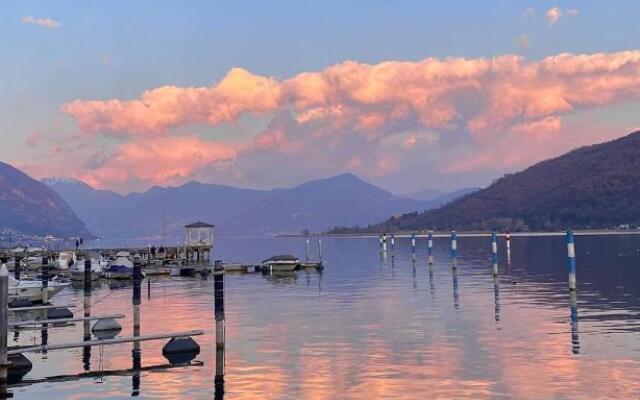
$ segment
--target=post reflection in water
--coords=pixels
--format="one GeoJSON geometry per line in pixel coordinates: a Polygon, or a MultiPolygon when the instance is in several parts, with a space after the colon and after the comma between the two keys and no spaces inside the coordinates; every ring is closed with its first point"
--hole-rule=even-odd
{"type": "Polygon", "coordinates": [[[457,269],[455,266],[455,260],[454,258],[454,263],[452,269],[452,275],[453,297],[453,304],[455,309],[459,309],[459,289],[458,280],[457,269]]]}
{"type": "Polygon", "coordinates": [[[495,305],[494,312],[494,318],[496,322],[500,322],[500,302],[499,283],[499,279],[497,275],[493,275],[494,287],[494,301],[495,305]]]}
{"type": "MultiPolygon", "coordinates": [[[[132,303],[133,307],[133,336],[136,337],[140,336],[141,330],[140,317],[141,295],[141,281],[142,279],[141,264],[134,264],[133,289],[132,303]]],[[[132,344],[132,382],[132,389],[131,396],[136,398],[140,393],[140,384],[141,354],[140,341],[133,341],[132,344]]]]}
{"type": "Polygon", "coordinates": [[[429,280],[430,292],[431,298],[434,298],[435,296],[435,288],[434,279],[433,264],[431,263],[429,263],[429,268],[428,266],[429,272],[429,280]]]}
{"type": "MultiPolygon", "coordinates": [[[[145,365],[129,345],[109,346],[105,367],[115,372],[97,386],[99,351],[92,349],[91,374],[69,382],[34,382],[46,377],[82,375],[81,351],[50,351],[46,363],[33,354],[34,368],[25,379],[32,382],[14,391],[17,399],[91,398],[116,399],[133,395],[151,399],[200,398],[290,398],[301,399],[338,398],[345,399],[378,398],[411,399],[424,392],[435,398],[637,398],[640,388],[636,378],[640,363],[636,347],[640,312],[639,257],[640,234],[626,237],[582,238],[580,270],[581,287],[579,313],[576,295],[566,291],[566,243],[559,237],[519,238],[512,257],[513,271],[508,275],[506,249],[501,248],[500,274],[494,278],[486,237],[465,239],[464,257],[458,257],[459,267],[453,271],[444,239],[434,254],[438,262],[417,278],[418,268],[426,267],[427,258],[418,257],[413,278],[410,249],[398,247],[396,277],[391,279],[390,265],[376,269],[379,257],[375,243],[357,237],[326,240],[325,272],[298,271],[299,279],[268,277],[259,273],[224,275],[225,297],[229,304],[229,352],[221,338],[224,331],[221,322],[212,321],[213,282],[187,277],[158,277],[154,300],[142,303],[139,311],[147,332],[204,329],[201,339],[203,367],[161,368],[162,373],[144,372],[145,388],[138,378],[132,391],[132,363],[144,371],[160,357],[162,341],[145,342],[145,365]],[[412,279],[425,279],[412,291],[412,279]],[[494,320],[490,317],[492,296],[494,301],[494,320]]],[[[247,260],[304,249],[292,239],[236,239],[222,238],[219,258],[247,260]]],[[[132,333],[132,290],[114,290],[93,285],[91,315],[125,310],[127,336],[132,333]]],[[[83,324],[51,329],[52,342],[61,343],[72,337],[82,340],[83,324]]],[[[55,302],[82,306],[82,291],[61,291],[55,302]]],[[[39,330],[22,330],[17,345],[28,345],[41,338],[39,330]]]]}
{"type": "Polygon", "coordinates": [[[577,295],[576,291],[570,291],[569,297],[570,309],[571,331],[571,337],[572,353],[576,355],[580,354],[580,346],[578,326],[578,316],[577,295]]]}
{"type": "Polygon", "coordinates": [[[215,330],[216,362],[216,368],[214,380],[214,399],[224,399],[224,377],[225,355],[225,315],[224,292],[224,274],[221,261],[216,261],[214,272],[214,308],[215,330]]]}
{"type": "Polygon", "coordinates": [[[413,288],[416,289],[417,289],[416,275],[416,262],[415,257],[412,261],[412,266],[413,284],[413,288]]]}

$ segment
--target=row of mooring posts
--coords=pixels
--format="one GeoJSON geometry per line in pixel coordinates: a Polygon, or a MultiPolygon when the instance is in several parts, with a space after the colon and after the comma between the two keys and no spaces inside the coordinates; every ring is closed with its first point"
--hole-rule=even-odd
{"type": "MultiPolygon", "coordinates": [[[[571,328],[571,345],[573,354],[579,354],[580,350],[578,323],[578,310],[576,290],[576,269],[574,233],[570,228],[566,233],[566,239],[568,262],[568,279],[570,314],[571,328]]],[[[494,318],[496,322],[500,322],[500,298],[498,256],[498,235],[494,230],[490,236],[491,262],[494,288],[494,318]]],[[[458,245],[457,241],[458,237],[456,232],[452,231],[450,237],[450,254],[452,262],[452,275],[453,305],[458,310],[460,306],[459,295],[459,286],[457,269],[458,245]]],[[[435,287],[433,280],[433,232],[429,231],[427,238],[427,252],[429,271],[430,296],[434,297],[435,287]]],[[[416,288],[416,245],[414,232],[411,236],[411,246],[414,286],[416,288]]],[[[505,233],[505,244],[508,266],[511,262],[511,241],[510,232],[505,233]]],[[[395,243],[395,235],[391,233],[392,265],[394,267],[395,243]]],[[[380,235],[381,253],[384,252],[385,235],[380,235]]]]}
{"type": "MultiPolygon", "coordinates": [[[[570,229],[566,233],[566,239],[568,258],[568,286],[571,291],[576,291],[576,270],[574,232],[570,229]]],[[[494,277],[498,275],[498,253],[497,234],[494,230],[491,234],[491,257],[494,277]]],[[[458,246],[458,238],[457,233],[454,229],[450,236],[450,252],[453,268],[457,268],[458,246]]],[[[429,266],[433,264],[433,231],[429,231],[427,239],[427,254],[429,266]]],[[[511,236],[509,231],[505,232],[505,243],[508,261],[510,264],[511,254],[511,236]]],[[[382,233],[379,237],[380,249],[381,254],[386,255],[387,248],[386,245],[387,235],[382,233]]],[[[411,233],[411,250],[412,258],[415,262],[416,256],[416,233],[411,233]]],[[[391,235],[391,253],[392,259],[395,255],[395,235],[391,235]]]]}

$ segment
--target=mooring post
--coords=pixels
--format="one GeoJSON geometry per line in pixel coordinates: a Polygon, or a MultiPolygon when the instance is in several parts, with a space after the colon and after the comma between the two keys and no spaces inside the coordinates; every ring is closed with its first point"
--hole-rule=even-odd
{"type": "Polygon", "coordinates": [[[391,254],[393,258],[395,255],[395,235],[393,234],[392,233],[390,238],[391,246],[391,254]]]}
{"type": "Polygon", "coordinates": [[[214,268],[214,303],[216,327],[216,371],[214,381],[215,390],[214,399],[224,399],[224,377],[225,355],[225,326],[224,303],[224,272],[221,260],[216,260],[214,268]]]}
{"type": "Polygon", "coordinates": [[[493,275],[496,276],[498,275],[498,266],[497,245],[497,235],[495,231],[494,232],[493,230],[491,238],[492,237],[491,245],[492,253],[493,275]]]}
{"type": "MultiPolygon", "coordinates": [[[[92,271],[92,261],[88,253],[84,261],[83,287],[84,301],[84,317],[91,317],[91,309],[92,271]]],[[[83,349],[83,366],[85,371],[90,371],[91,347],[86,345],[83,349]]],[[[91,321],[85,320],[83,323],[83,341],[91,341],[91,321]]]]}
{"type": "Polygon", "coordinates": [[[505,235],[506,241],[506,249],[508,253],[510,253],[511,247],[510,232],[511,231],[507,230],[505,235]]]}
{"type": "Polygon", "coordinates": [[[21,258],[17,256],[15,256],[14,259],[14,277],[16,280],[20,280],[21,278],[21,258]]]}
{"type": "Polygon", "coordinates": [[[387,249],[387,240],[386,233],[383,233],[382,238],[383,253],[386,253],[387,249]]]}
{"type": "Polygon", "coordinates": [[[305,248],[305,253],[307,263],[309,260],[310,262],[310,243],[309,239],[306,239],[305,248]]]}
{"type": "Polygon", "coordinates": [[[322,240],[319,236],[318,238],[318,254],[319,262],[322,263],[322,240]]]}
{"type": "Polygon", "coordinates": [[[432,265],[433,263],[433,231],[429,231],[428,236],[428,243],[427,247],[428,261],[429,265],[432,265]]]}
{"type": "MultiPolygon", "coordinates": [[[[141,332],[140,325],[141,288],[142,274],[142,264],[139,262],[135,262],[133,268],[133,293],[132,297],[133,315],[133,337],[140,337],[141,332]]],[[[135,372],[132,376],[132,396],[136,396],[139,394],[140,380],[141,357],[140,342],[137,340],[132,342],[132,368],[135,372]]]]}
{"type": "Polygon", "coordinates": [[[411,243],[412,257],[415,261],[416,255],[416,234],[414,233],[412,233],[411,238],[411,243]]]}
{"type": "Polygon", "coordinates": [[[225,321],[224,304],[224,271],[221,260],[216,260],[214,268],[214,303],[216,327],[216,347],[220,346],[224,347],[225,341],[225,326],[224,319],[225,321]]]}
{"type": "Polygon", "coordinates": [[[48,303],[48,291],[49,271],[48,258],[43,256],[42,263],[42,304],[45,305],[48,303]]]}
{"type": "Polygon", "coordinates": [[[9,272],[4,262],[0,268],[0,397],[6,397],[7,391],[7,381],[8,359],[7,348],[8,344],[7,340],[8,332],[8,298],[9,272]]]}
{"type": "Polygon", "coordinates": [[[572,292],[576,290],[576,267],[575,254],[574,235],[572,230],[568,229],[566,233],[566,238],[568,257],[568,264],[569,284],[569,288],[572,292]]]}
{"type": "Polygon", "coordinates": [[[457,257],[457,234],[455,230],[451,232],[451,258],[454,259],[457,257]]]}

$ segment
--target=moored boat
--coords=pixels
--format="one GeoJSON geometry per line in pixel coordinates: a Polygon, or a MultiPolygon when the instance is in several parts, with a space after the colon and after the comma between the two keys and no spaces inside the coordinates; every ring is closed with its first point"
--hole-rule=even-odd
{"type": "Polygon", "coordinates": [[[123,256],[119,256],[112,262],[108,268],[105,273],[105,277],[109,279],[131,279],[133,275],[133,262],[128,258],[123,256]]]}
{"type": "Polygon", "coordinates": [[[67,270],[71,267],[70,266],[75,264],[77,260],[76,255],[76,253],[71,251],[64,251],[59,253],[58,259],[57,261],[57,265],[56,265],[59,270],[67,270]]]}
{"type": "MultiPolygon", "coordinates": [[[[104,271],[104,267],[106,267],[106,261],[103,257],[98,255],[99,256],[91,256],[91,280],[94,281],[98,279],[103,275],[104,271]]],[[[69,268],[72,281],[84,281],[85,263],[85,259],[79,259],[69,268]]]]}
{"type": "MultiPolygon", "coordinates": [[[[32,302],[42,302],[43,298],[43,292],[42,281],[38,280],[16,280],[13,276],[9,276],[9,301],[20,298],[21,299],[27,299],[32,302]]],[[[48,282],[47,293],[47,298],[50,299],[71,283],[67,282],[61,282],[54,279],[48,282]]]]}
{"type": "Polygon", "coordinates": [[[299,267],[300,262],[296,257],[289,255],[277,255],[263,261],[262,264],[264,267],[268,267],[272,271],[292,271],[299,267]]]}

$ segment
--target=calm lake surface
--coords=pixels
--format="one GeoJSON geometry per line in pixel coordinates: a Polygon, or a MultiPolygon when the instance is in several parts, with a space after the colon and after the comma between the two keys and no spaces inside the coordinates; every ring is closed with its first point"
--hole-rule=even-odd
{"type": "MultiPolygon", "coordinates": [[[[567,286],[566,248],[563,237],[512,238],[511,262],[507,261],[502,237],[500,241],[499,279],[492,278],[489,238],[460,238],[458,268],[452,272],[448,239],[435,239],[435,263],[430,269],[426,261],[426,239],[418,239],[417,261],[412,265],[409,239],[397,239],[395,258],[381,259],[377,238],[323,238],[324,272],[300,271],[293,275],[269,276],[257,274],[225,275],[226,331],[224,399],[293,399],[552,398],[639,398],[640,390],[640,236],[576,237],[578,291],[572,320],[571,298],[567,286]]],[[[144,280],[141,313],[141,334],[202,329],[207,334],[195,338],[201,346],[200,366],[143,371],[137,377],[125,371],[132,367],[131,343],[91,349],[90,357],[80,349],[28,354],[34,366],[22,385],[10,388],[16,399],[117,399],[135,396],[148,399],[201,399],[224,398],[214,387],[216,353],[212,279],[153,277],[150,299],[144,280]],[[40,381],[46,377],[80,374],[87,369],[97,374],[80,379],[65,377],[55,381],[40,381]],[[97,372],[124,370],[118,375],[97,372]]],[[[214,256],[229,261],[256,261],[274,254],[291,253],[304,257],[304,240],[293,238],[218,239],[214,256]]],[[[113,290],[106,281],[92,292],[92,314],[125,313],[122,335],[132,335],[131,285],[113,290]]],[[[50,327],[48,334],[49,344],[82,340],[82,323],[69,327],[50,327]]],[[[165,340],[141,343],[143,368],[167,363],[161,353],[165,340]]],[[[67,288],[53,299],[55,304],[76,303],[76,314],[82,314],[83,289],[67,288]]],[[[41,330],[21,330],[17,339],[10,332],[9,345],[41,343],[41,330]]]]}

